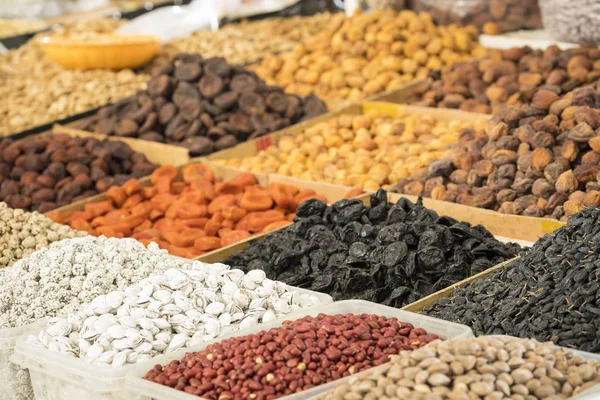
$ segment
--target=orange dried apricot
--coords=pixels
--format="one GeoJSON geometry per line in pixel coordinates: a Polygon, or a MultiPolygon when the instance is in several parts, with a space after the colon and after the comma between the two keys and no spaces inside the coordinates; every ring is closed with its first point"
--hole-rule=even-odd
{"type": "Polygon", "coordinates": [[[208,214],[207,210],[207,206],[202,204],[198,204],[179,202],[175,202],[167,211],[165,215],[168,218],[173,218],[186,219],[197,218],[205,216],[208,214]]]}
{"type": "Polygon", "coordinates": [[[287,195],[293,197],[300,192],[300,189],[295,186],[287,184],[281,183],[279,183],[280,186],[284,191],[287,195]]]}
{"type": "Polygon", "coordinates": [[[164,178],[159,178],[157,182],[154,184],[155,190],[156,188],[157,193],[170,193],[171,189],[172,181],[168,179],[163,177],[164,178]]]}
{"type": "Polygon", "coordinates": [[[164,212],[159,210],[154,210],[154,209],[150,211],[149,216],[150,220],[154,221],[155,220],[164,216],[164,212]]]}
{"type": "Polygon", "coordinates": [[[152,206],[150,202],[149,201],[145,201],[138,204],[131,209],[131,214],[134,215],[141,215],[148,216],[151,210],[152,210],[152,206]]]}
{"type": "Polygon", "coordinates": [[[208,207],[208,211],[211,215],[225,208],[237,205],[237,201],[234,195],[229,194],[227,195],[221,195],[213,199],[210,203],[208,207]]]}
{"type": "Polygon", "coordinates": [[[244,230],[248,231],[252,233],[258,233],[262,231],[266,226],[274,222],[285,220],[284,214],[280,211],[272,210],[260,212],[252,212],[248,214],[237,223],[235,227],[238,230],[244,230]]]}
{"type": "Polygon", "coordinates": [[[267,190],[257,190],[253,187],[247,190],[243,195],[240,201],[240,207],[249,211],[263,211],[271,209],[273,206],[273,200],[267,190]]]}
{"type": "Polygon", "coordinates": [[[150,199],[156,195],[157,193],[157,191],[155,187],[153,186],[149,186],[151,187],[144,187],[142,190],[142,191],[144,198],[149,199],[150,199]]]}
{"type": "Polygon", "coordinates": [[[182,175],[184,182],[189,183],[200,177],[210,182],[215,183],[215,177],[214,173],[211,168],[203,164],[199,163],[194,163],[185,166],[182,170],[182,175]]]}
{"type": "Polygon", "coordinates": [[[216,236],[219,230],[222,229],[222,222],[224,222],[217,219],[212,219],[212,218],[207,221],[204,229],[206,233],[207,236],[216,236]]]}
{"type": "Polygon", "coordinates": [[[209,219],[205,217],[199,218],[183,219],[174,219],[174,229],[178,230],[186,228],[204,229],[209,219]]]}
{"type": "Polygon", "coordinates": [[[206,236],[205,232],[201,229],[194,229],[188,228],[178,232],[173,231],[162,234],[163,238],[170,243],[176,246],[185,247],[189,247],[193,245],[196,239],[206,236]]]}
{"type": "Polygon", "coordinates": [[[351,190],[344,194],[344,199],[348,199],[361,195],[365,193],[363,189],[359,188],[355,188],[351,190]]]}
{"type": "Polygon", "coordinates": [[[299,205],[306,200],[311,199],[316,199],[321,200],[327,202],[327,200],[324,196],[320,195],[317,195],[315,191],[311,189],[307,189],[298,193],[294,198],[294,203],[292,207],[292,210],[296,210],[299,205]]]}
{"type": "Polygon", "coordinates": [[[223,215],[225,219],[237,222],[243,218],[248,212],[248,211],[242,208],[236,206],[232,206],[232,207],[225,208],[221,210],[223,215]]]}
{"type": "Polygon", "coordinates": [[[73,229],[85,231],[90,231],[93,229],[89,222],[83,219],[78,219],[73,221],[72,221],[70,225],[73,229]]]}
{"type": "Polygon", "coordinates": [[[111,200],[107,200],[102,202],[94,203],[89,203],[84,206],[84,211],[89,212],[93,217],[97,217],[105,214],[110,211],[114,209],[113,205],[111,200]]]}
{"type": "Polygon", "coordinates": [[[154,223],[153,228],[158,230],[163,234],[172,230],[174,224],[173,220],[165,218],[160,219],[154,223]]]}
{"type": "Polygon", "coordinates": [[[228,228],[223,228],[219,230],[217,235],[219,238],[223,238],[226,234],[232,231],[232,229],[228,228]]]}
{"type": "Polygon", "coordinates": [[[221,239],[221,245],[222,247],[230,245],[239,242],[248,238],[252,236],[249,232],[242,230],[232,230],[224,235],[221,239]]]}
{"type": "Polygon", "coordinates": [[[146,220],[134,228],[133,232],[135,233],[133,234],[146,230],[151,229],[153,225],[151,221],[147,219],[146,220]]]}
{"type": "Polygon", "coordinates": [[[177,170],[174,166],[170,165],[165,165],[167,166],[162,166],[154,170],[151,176],[151,182],[154,186],[161,180],[165,179],[171,182],[175,180],[177,176],[177,170]]]}
{"type": "Polygon", "coordinates": [[[293,203],[293,197],[287,193],[285,189],[278,183],[271,183],[268,188],[269,193],[272,198],[276,204],[280,207],[287,208],[291,207],[293,203]]]}
{"type": "Polygon", "coordinates": [[[138,181],[134,178],[133,178],[131,179],[130,179],[121,186],[121,187],[128,197],[129,196],[130,196],[141,191],[141,188],[138,181]]]}
{"type": "Polygon", "coordinates": [[[240,183],[230,181],[228,182],[218,183],[215,185],[215,189],[218,194],[235,194],[243,192],[244,188],[244,186],[240,183]]]}
{"type": "Polygon", "coordinates": [[[137,240],[147,239],[154,238],[160,238],[161,234],[159,230],[150,228],[151,229],[146,229],[135,232],[134,233],[131,237],[137,240]]]}
{"type": "Polygon", "coordinates": [[[214,185],[209,181],[201,177],[194,179],[190,184],[189,182],[189,187],[192,191],[196,191],[202,193],[205,197],[205,198],[209,200],[213,200],[217,196],[214,185]]]}
{"type": "Polygon", "coordinates": [[[181,194],[183,190],[186,186],[186,183],[184,182],[173,182],[171,185],[171,192],[175,194],[181,194]]]}
{"type": "Polygon", "coordinates": [[[206,199],[206,198],[202,192],[194,191],[182,194],[181,198],[179,199],[183,202],[189,203],[200,204],[201,204],[205,203],[206,199]]]}
{"type": "Polygon", "coordinates": [[[142,194],[140,193],[136,193],[130,197],[125,201],[121,207],[124,208],[132,208],[137,205],[141,203],[143,201],[142,194]]]}
{"type": "MultiPolygon", "coordinates": [[[[75,221],[80,219],[86,221],[90,221],[93,217],[93,215],[88,211],[80,211],[71,213],[69,218],[71,222],[75,221]]],[[[58,222],[60,221],[55,221],[58,222]]]]}
{"type": "Polygon", "coordinates": [[[284,220],[280,221],[274,222],[266,226],[262,231],[262,233],[265,233],[270,232],[283,227],[286,226],[290,225],[290,221],[284,220]]]}
{"type": "Polygon", "coordinates": [[[169,254],[180,257],[187,258],[191,259],[197,257],[201,252],[197,250],[192,247],[182,247],[171,245],[169,245],[166,249],[169,253],[169,254]]]}
{"type": "Polygon", "coordinates": [[[124,190],[120,187],[116,186],[112,186],[107,190],[106,194],[107,198],[113,202],[117,207],[121,207],[123,204],[127,199],[127,195],[124,190]]]}
{"type": "Polygon", "coordinates": [[[296,216],[296,213],[291,213],[293,214],[289,214],[286,216],[286,220],[293,222],[293,220],[296,216]]]}
{"type": "Polygon", "coordinates": [[[258,182],[255,176],[250,173],[246,172],[241,172],[236,175],[232,178],[230,182],[238,183],[242,186],[250,186],[258,184],[258,182]]]}
{"type": "Polygon", "coordinates": [[[161,193],[154,196],[150,201],[150,205],[151,203],[153,209],[158,210],[165,212],[177,199],[177,197],[169,193],[161,193]]]}
{"type": "Polygon", "coordinates": [[[195,240],[194,245],[194,249],[201,251],[209,251],[217,249],[221,247],[221,239],[217,237],[204,236],[206,237],[201,237],[195,240]]]}

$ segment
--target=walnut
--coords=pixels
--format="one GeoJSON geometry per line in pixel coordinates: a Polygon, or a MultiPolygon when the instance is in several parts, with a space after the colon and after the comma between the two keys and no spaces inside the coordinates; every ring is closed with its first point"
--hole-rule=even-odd
{"type": "Polygon", "coordinates": [[[579,186],[579,183],[573,171],[574,170],[568,170],[561,174],[558,178],[556,182],[556,190],[561,193],[570,194],[577,190],[579,186]]]}

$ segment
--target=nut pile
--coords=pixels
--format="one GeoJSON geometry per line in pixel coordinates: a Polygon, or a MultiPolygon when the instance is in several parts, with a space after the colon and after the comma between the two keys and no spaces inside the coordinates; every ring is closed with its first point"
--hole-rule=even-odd
{"type": "Polygon", "coordinates": [[[420,349],[393,357],[391,362],[370,374],[365,374],[351,383],[342,383],[334,390],[318,399],[323,400],[367,400],[384,399],[445,400],[493,399],[532,400],[567,399],[595,385],[600,383],[600,363],[595,360],[588,361],[567,351],[557,348],[552,342],[540,343],[534,340],[503,337],[484,336],[476,338],[435,341],[420,349]]]}
{"type": "Polygon", "coordinates": [[[326,105],[314,96],[303,98],[297,96],[284,94],[282,89],[266,85],[256,74],[241,67],[228,64],[223,58],[204,59],[198,54],[179,54],[168,64],[155,70],[148,84],[148,89],[115,104],[104,107],[93,116],[79,124],[80,128],[102,134],[135,137],[146,140],[171,143],[184,146],[194,155],[205,155],[286,127],[300,121],[326,112],[326,105]]]}
{"type": "Polygon", "coordinates": [[[86,231],[92,235],[103,235],[109,237],[131,237],[145,244],[155,242],[171,254],[188,258],[192,258],[250,237],[254,234],[268,232],[289,224],[295,216],[295,209],[308,198],[327,200],[310,189],[302,191],[290,185],[271,183],[268,188],[258,185],[255,177],[248,173],[240,173],[227,182],[216,182],[214,172],[204,164],[195,163],[182,167],[180,180],[176,179],[179,172],[172,166],[159,167],[151,176],[152,186],[142,188],[136,180],[130,180],[121,187],[113,186],[107,192],[108,200],[97,203],[87,203],[81,212],[50,213],[48,217],[58,222],[69,225],[75,229],[86,231]]]}
{"type": "Polygon", "coordinates": [[[4,38],[13,36],[20,35],[42,30],[47,28],[48,24],[44,20],[14,19],[0,19],[0,38],[4,38]]]}
{"type": "Polygon", "coordinates": [[[474,227],[445,216],[440,217],[436,212],[402,198],[395,205],[387,202],[387,193],[382,189],[371,197],[370,206],[366,206],[359,200],[341,200],[330,206],[319,200],[308,200],[298,207],[294,225],[272,233],[262,240],[253,242],[243,251],[225,260],[226,264],[246,269],[263,269],[269,278],[280,280],[292,285],[330,294],[335,300],[350,299],[362,299],[396,307],[401,307],[515,256],[521,248],[517,244],[501,244],[481,225],[474,227]]]}
{"type": "Polygon", "coordinates": [[[164,45],[151,65],[155,66],[169,62],[172,57],[179,53],[196,53],[201,54],[205,57],[223,57],[231,64],[243,64],[256,61],[268,55],[293,48],[293,46],[308,37],[318,33],[344,18],[343,14],[336,14],[322,13],[309,16],[296,16],[288,18],[271,18],[255,21],[244,21],[239,23],[227,25],[216,31],[197,31],[186,37],[176,39],[164,45]]]}
{"type": "Polygon", "coordinates": [[[556,46],[550,46],[544,51],[527,48],[515,48],[504,50],[493,50],[488,58],[482,60],[455,64],[439,72],[429,74],[433,81],[423,83],[412,89],[408,99],[409,104],[431,107],[457,108],[466,111],[486,113],[495,112],[504,105],[530,104],[535,107],[544,100],[538,96],[533,104],[534,97],[539,90],[546,89],[560,96],[586,84],[597,82],[600,77],[600,50],[596,47],[561,50],[556,46]]]}
{"type": "Polygon", "coordinates": [[[396,189],[402,193],[432,196],[433,198],[473,206],[497,210],[503,213],[565,220],[588,205],[600,205],[600,136],[600,113],[597,109],[600,105],[600,98],[596,90],[590,86],[576,89],[561,97],[548,86],[536,91],[530,104],[502,108],[487,124],[485,133],[468,131],[462,133],[455,148],[449,150],[443,159],[430,164],[428,172],[417,179],[400,180],[396,189]]]}
{"type": "Polygon", "coordinates": [[[474,25],[485,34],[493,35],[523,29],[537,29],[542,28],[542,24],[538,0],[480,0],[459,2],[452,0],[412,0],[412,7],[415,11],[431,13],[435,22],[442,25],[451,24],[465,25],[470,24],[474,25]]]}
{"type": "Polygon", "coordinates": [[[0,238],[0,268],[11,266],[16,261],[27,257],[37,250],[48,247],[52,243],[61,240],[85,235],[85,232],[77,231],[51,220],[36,212],[27,212],[23,210],[9,208],[6,203],[0,201],[0,231],[2,235],[0,238]]]}
{"type": "Polygon", "coordinates": [[[600,233],[600,208],[589,207],[570,218],[567,225],[537,241],[530,250],[501,270],[454,291],[451,297],[439,299],[423,313],[450,321],[458,321],[471,327],[476,334],[503,334],[533,338],[543,341],[550,340],[562,346],[596,353],[600,352],[600,337],[597,333],[600,328],[599,309],[600,288],[598,284],[598,267],[600,256],[596,250],[600,233]]]}
{"type": "MultiPolygon", "coordinates": [[[[170,268],[184,269],[189,266],[188,262],[168,255],[166,251],[158,249],[157,244],[150,244],[147,249],[140,243],[132,239],[97,238],[90,236],[68,239],[52,243],[50,247],[36,251],[27,258],[15,262],[11,267],[0,270],[0,329],[26,326],[47,317],[52,317],[76,311],[84,304],[103,294],[116,290],[123,290],[156,272],[161,272],[170,268]]],[[[0,355],[2,362],[0,374],[7,387],[8,393],[16,393],[20,395],[19,400],[34,399],[29,375],[26,371],[7,361],[15,349],[9,347],[0,351],[0,355]]]]}
{"type": "MultiPolygon", "coordinates": [[[[0,96],[3,100],[0,104],[0,136],[19,132],[104,105],[134,94],[136,90],[144,87],[149,76],[145,74],[136,74],[130,70],[113,71],[105,70],[91,70],[87,71],[65,70],[51,61],[42,50],[41,39],[47,34],[39,34],[22,47],[9,51],[7,55],[0,56],[0,96]]],[[[123,23],[107,19],[81,21],[75,24],[65,26],[58,30],[56,34],[66,34],[78,32],[110,32],[123,23]]]]}
{"type": "Polygon", "coordinates": [[[315,317],[307,316],[295,321],[285,321],[282,326],[255,334],[227,339],[219,343],[209,345],[204,351],[187,353],[181,361],[175,360],[165,366],[158,365],[146,374],[145,379],[208,399],[258,398],[271,399],[303,391],[387,362],[390,356],[404,350],[416,349],[436,339],[437,335],[428,335],[424,329],[414,328],[412,324],[371,314],[319,315],[315,317]]]}
{"type": "Polygon", "coordinates": [[[355,15],[342,21],[331,29],[311,37],[288,52],[267,57],[261,62],[251,67],[270,85],[283,86],[287,92],[305,95],[313,93],[322,98],[358,100],[398,87],[417,78],[426,78],[429,72],[457,62],[485,55],[486,51],[477,44],[477,32],[475,28],[439,27],[434,24],[429,14],[423,13],[418,15],[410,11],[397,12],[390,10],[355,15]]]}
{"type": "Polygon", "coordinates": [[[327,182],[371,190],[377,190],[384,185],[396,183],[398,179],[412,176],[427,167],[429,163],[442,157],[444,149],[458,140],[459,134],[464,128],[482,129],[484,125],[483,119],[478,123],[454,120],[450,122],[442,122],[429,115],[401,111],[394,117],[375,110],[362,115],[344,114],[308,128],[299,134],[281,137],[276,147],[271,147],[252,157],[215,162],[238,167],[247,170],[274,173],[296,177],[305,180],[327,182]]]}
{"type": "Polygon", "coordinates": [[[146,159],[144,154],[134,152],[127,144],[119,141],[100,141],[94,138],[72,137],[62,134],[54,135],[39,135],[16,140],[5,138],[0,143],[0,201],[6,202],[10,207],[37,211],[42,213],[104,191],[114,184],[121,184],[133,177],[141,177],[149,175],[156,167],[146,159]]]}
{"type": "Polygon", "coordinates": [[[188,270],[169,269],[162,274],[153,275],[121,291],[113,291],[95,298],[81,309],[66,316],[50,319],[46,328],[37,335],[28,337],[28,344],[44,347],[54,351],[73,355],[95,365],[115,368],[144,361],[160,354],[167,353],[214,339],[222,335],[282,317],[289,313],[320,304],[320,300],[314,295],[289,291],[284,283],[267,280],[263,271],[251,271],[247,274],[222,264],[206,264],[194,262],[188,270]]]}

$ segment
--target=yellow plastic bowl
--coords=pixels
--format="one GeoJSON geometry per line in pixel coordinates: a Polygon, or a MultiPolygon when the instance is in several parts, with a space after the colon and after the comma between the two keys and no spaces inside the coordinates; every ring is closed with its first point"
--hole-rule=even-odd
{"type": "Polygon", "coordinates": [[[54,61],[63,67],[69,69],[115,69],[136,68],[151,60],[156,54],[161,46],[158,37],[147,35],[127,35],[96,34],[65,37],[45,37],[42,41],[45,54],[54,61]]]}

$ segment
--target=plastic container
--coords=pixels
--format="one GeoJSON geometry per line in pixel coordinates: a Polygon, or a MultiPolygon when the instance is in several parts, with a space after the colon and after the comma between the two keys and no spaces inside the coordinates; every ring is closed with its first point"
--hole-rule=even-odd
{"type": "Polygon", "coordinates": [[[600,5],[598,0],[578,0],[575,2],[572,0],[542,0],[540,3],[544,28],[556,39],[561,41],[577,43],[588,43],[595,44],[600,43],[600,5]]]}
{"type": "Polygon", "coordinates": [[[128,35],[98,34],[90,37],[84,35],[75,37],[46,37],[42,39],[43,49],[46,55],[61,66],[68,69],[113,69],[136,68],[151,60],[156,54],[161,46],[158,37],[147,35],[128,35]]]}
{"type": "Polygon", "coordinates": [[[41,320],[34,323],[20,327],[12,328],[0,329],[0,379],[1,385],[0,396],[0,400],[18,400],[33,399],[33,393],[31,389],[29,373],[9,360],[14,352],[17,340],[22,335],[32,333],[42,328],[45,324],[45,320],[41,320]]]}
{"type": "MultiPolygon", "coordinates": [[[[39,325],[35,331],[29,331],[18,339],[14,354],[11,360],[24,368],[28,368],[36,400],[108,400],[127,399],[123,392],[125,377],[128,371],[132,369],[133,365],[112,369],[104,368],[90,364],[82,360],[35,346],[27,345],[26,341],[29,335],[38,333],[44,327],[39,325]]],[[[289,290],[305,294],[312,294],[316,296],[325,304],[333,303],[331,296],[299,288],[288,286],[289,290]]]]}
{"type": "Polygon", "coordinates": [[[431,13],[436,23],[443,25],[451,24],[466,25],[474,25],[484,33],[493,35],[523,29],[537,29],[541,27],[541,18],[538,0],[522,0],[517,2],[513,1],[495,0],[412,0],[411,8],[418,12],[426,11],[431,13]]]}
{"type": "MultiPolygon", "coordinates": [[[[201,398],[150,381],[144,380],[143,376],[157,364],[164,365],[175,359],[181,359],[188,352],[203,350],[210,344],[222,341],[227,338],[247,335],[281,326],[283,321],[299,319],[307,315],[315,316],[321,313],[333,315],[352,313],[359,314],[364,313],[375,314],[388,317],[395,317],[404,322],[410,322],[416,327],[425,329],[428,333],[435,334],[443,338],[467,338],[473,336],[472,330],[466,326],[437,319],[362,300],[345,300],[327,305],[312,308],[308,310],[291,314],[286,317],[252,328],[227,335],[217,340],[209,342],[180,351],[157,357],[148,362],[135,366],[127,375],[125,386],[126,397],[131,400],[197,400],[201,398]]],[[[297,400],[306,399],[330,390],[341,382],[352,379],[352,375],[293,395],[281,397],[280,400],[297,400]]]]}

